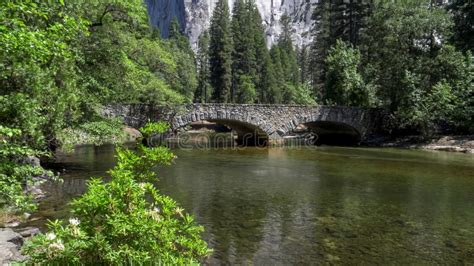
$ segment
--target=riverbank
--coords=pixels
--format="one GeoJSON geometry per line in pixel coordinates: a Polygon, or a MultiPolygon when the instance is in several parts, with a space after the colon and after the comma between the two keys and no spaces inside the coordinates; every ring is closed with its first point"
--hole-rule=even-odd
{"type": "Polygon", "coordinates": [[[410,136],[393,140],[383,141],[377,141],[373,143],[369,143],[369,146],[388,147],[415,149],[432,150],[437,151],[460,152],[465,153],[474,154],[474,135],[460,135],[456,136],[438,136],[430,138],[425,138],[418,136],[410,136]]]}
{"type": "Polygon", "coordinates": [[[91,123],[79,128],[74,129],[70,128],[64,129],[58,136],[59,141],[61,144],[61,149],[65,151],[72,151],[75,146],[82,145],[91,145],[100,146],[106,144],[121,144],[131,142],[135,142],[138,138],[142,137],[141,133],[136,129],[126,126],[121,128],[115,124],[109,125],[105,123],[96,123],[98,128],[91,123]],[[102,125],[102,129],[98,127],[102,125]]]}

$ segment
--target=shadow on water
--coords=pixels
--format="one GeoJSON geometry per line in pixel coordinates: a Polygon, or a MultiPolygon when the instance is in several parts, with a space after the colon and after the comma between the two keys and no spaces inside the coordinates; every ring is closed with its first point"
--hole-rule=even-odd
{"type": "MultiPolygon", "coordinates": [[[[374,264],[388,262],[398,264],[474,264],[474,155],[389,149],[321,147],[289,148],[196,149],[174,150],[178,157],[174,166],[159,169],[160,181],[156,184],[162,192],[174,198],[206,228],[204,237],[215,251],[209,261],[210,264],[312,264],[317,263],[374,264]]],[[[85,190],[85,181],[91,176],[102,176],[115,163],[113,146],[96,147],[79,147],[73,155],[58,155],[59,166],[69,169],[64,175],[64,184],[50,185],[51,196],[42,203],[34,224],[41,225],[46,218],[63,217],[66,213],[65,203],[85,190]]]]}

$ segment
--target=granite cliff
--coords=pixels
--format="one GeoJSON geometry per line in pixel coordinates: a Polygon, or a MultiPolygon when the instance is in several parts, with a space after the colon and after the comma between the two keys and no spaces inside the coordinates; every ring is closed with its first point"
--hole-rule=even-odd
{"type": "MultiPolygon", "coordinates": [[[[159,28],[163,36],[167,37],[169,24],[175,16],[178,20],[183,30],[189,38],[194,49],[196,47],[197,41],[202,31],[209,27],[213,9],[218,0],[146,0],[152,25],[159,28]]],[[[299,45],[308,44],[311,40],[311,36],[310,31],[313,25],[311,17],[313,11],[314,5],[319,0],[256,0],[256,4],[261,15],[266,31],[266,39],[269,46],[277,41],[281,33],[280,17],[286,13],[292,18],[293,26],[293,37],[295,45],[299,45]]],[[[235,0],[228,0],[231,10],[235,0]]]]}

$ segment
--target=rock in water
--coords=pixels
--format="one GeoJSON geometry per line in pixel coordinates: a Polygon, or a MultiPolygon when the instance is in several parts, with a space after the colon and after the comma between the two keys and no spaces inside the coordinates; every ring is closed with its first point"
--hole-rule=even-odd
{"type": "MultiPolygon", "coordinates": [[[[168,30],[170,23],[175,16],[178,20],[183,30],[187,34],[194,49],[196,49],[198,39],[203,30],[209,27],[213,10],[218,0],[146,0],[151,22],[153,26],[158,27],[164,37],[168,37],[168,30]]],[[[285,13],[289,15],[293,24],[293,34],[294,44],[300,46],[310,43],[312,41],[310,32],[314,23],[311,19],[315,4],[319,0],[256,0],[256,4],[261,15],[266,31],[267,44],[270,46],[277,42],[282,30],[280,19],[285,13]]],[[[228,0],[231,10],[235,0],[228,0]]]]}

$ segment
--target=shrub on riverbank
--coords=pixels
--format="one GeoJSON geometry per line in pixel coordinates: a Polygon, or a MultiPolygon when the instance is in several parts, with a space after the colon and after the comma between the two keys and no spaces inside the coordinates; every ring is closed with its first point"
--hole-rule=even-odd
{"type": "Polygon", "coordinates": [[[43,152],[40,152],[29,147],[22,141],[22,131],[18,129],[14,129],[6,127],[0,125],[0,207],[7,212],[28,211],[34,210],[36,206],[33,201],[33,197],[31,193],[26,193],[25,191],[39,183],[41,179],[34,179],[37,177],[47,175],[52,177],[52,173],[28,161],[39,156],[47,155],[43,152]]]}
{"type": "Polygon", "coordinates": [[[104,119],[100,121],[89,122],[74,128],[67,128],[58,133],[58,139],[62,149],[68,151],[72,150],[75,145],[83,145],[90,144],[98,146],[108,143],[113,144],[118,144],[126,142],[129,138],[123,129],[124,125],[123,122],[117,119],[104,119]]]}
{"type": "MultiPolygon", "coordinates": [[[[156,165],[169,165],[175,156],[165,147],[149,148],[139,144],[136,151],[121,148],[117,148],[117,165],[110,171],[111,181],[106,183],[101,179],[94,179],[89,182],[87,191],[84,195],[72,202],[72,217],[67,223],[59,221],[51,222],[49,226],[50,232],[35,237],[24,246],[24,251],[34,263],[88,263],[101,264],[142,263],[189,264],[198,262],[210,252],[206,243],[199,237],[204,228],[195,224],[193,217],[188,214],[173,200],[169,197],[159,194],[158,190],[149,182],[156,179],[156,173],[151,170],[156,165]]],[[[145,131],[151,128],[160,129],[164,132],[166,128],[162,124],[158,126],[147,126],[145,131]]]]}

